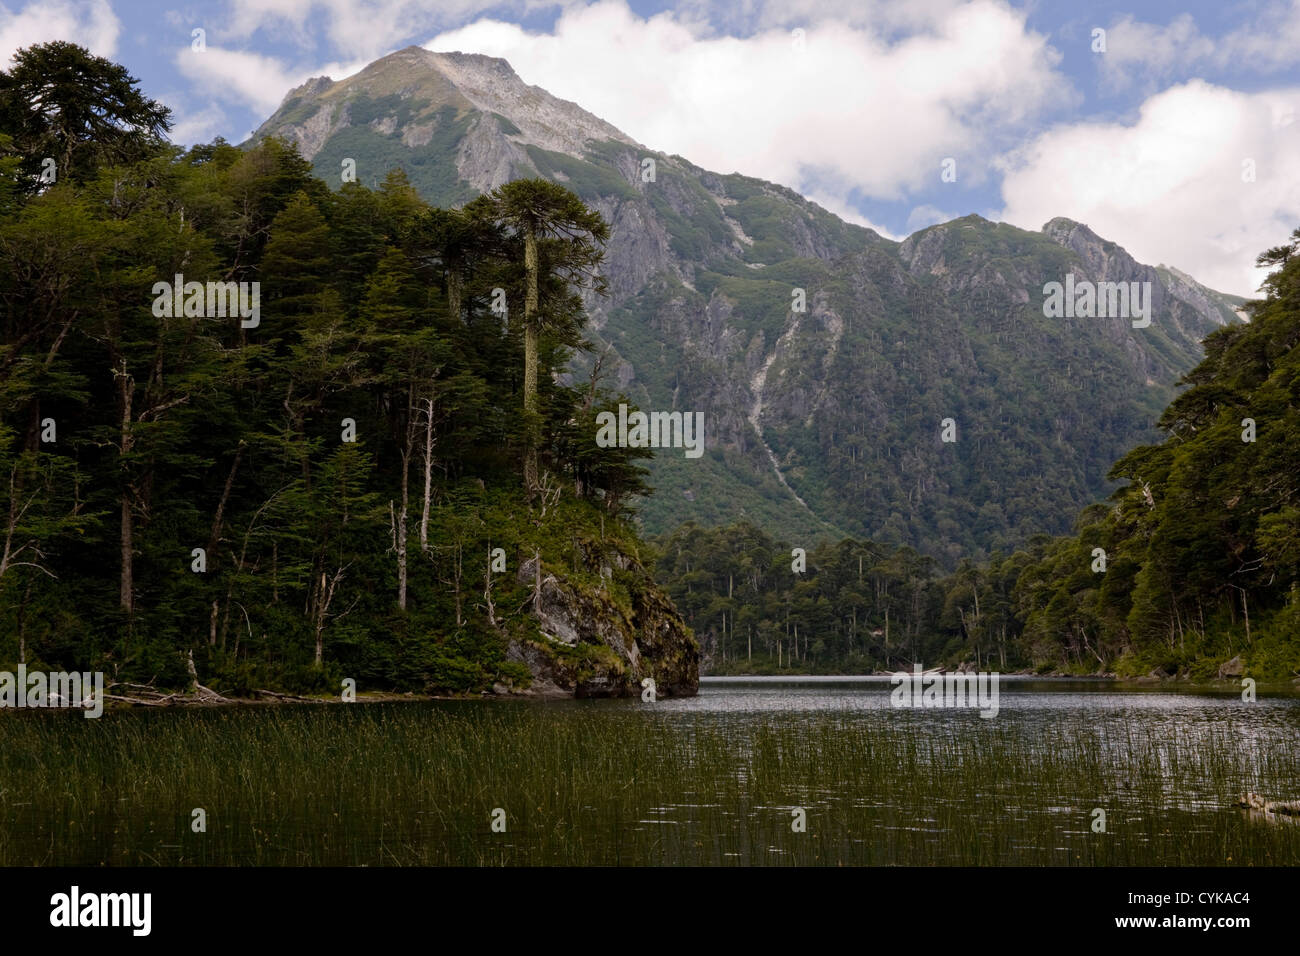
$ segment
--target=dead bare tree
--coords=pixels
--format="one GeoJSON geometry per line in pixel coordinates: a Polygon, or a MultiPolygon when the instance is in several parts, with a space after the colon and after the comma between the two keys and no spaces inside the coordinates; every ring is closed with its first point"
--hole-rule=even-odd
{"type": "MultiPolygon", "coordinates": [[[[315,667],[321,667],[323,660],[323,634],[330,617],[328,611],[336,595],[338,586],[352,562],[338,567],[331,576],[322,569],[318,585],[313,588],[312,597],[312,617],[315,635],[315,667]]],[[[359,595],[346,610],[334,616],[333,621],[340,620],[352,611],[360,599],[359,595]]]]}

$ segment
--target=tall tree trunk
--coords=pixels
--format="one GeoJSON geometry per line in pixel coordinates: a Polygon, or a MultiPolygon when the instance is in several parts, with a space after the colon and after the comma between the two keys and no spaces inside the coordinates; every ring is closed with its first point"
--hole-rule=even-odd
{"type": "Polygon", "coordinates": [[[410,442],[402,452],[401,505],[397,516],[395,542],[398,566],[398,605],[401,610],[407,609],[407,528],[409,497],[409,468],[411,453],[410,442]]]}
{"type": "Polygon", "coordinates": [[[1252,644],[1249,619],[1246,589],[1240,588],[1241,599],[1243,610],[1246,640],[1248,645],[1252,644]]]}
{"type": "Polygon", "coordinates": [[[120,585],[120,606],[129,615],[133,613],[133,520],[128,489],[124,488],[121,495],[120,506],[120,558],[121,562],[120,585]]]}
{"type": "Polygon", "coordinates": [[[116,375],[119,393],[120,427],[120,458],[122,462],[123,482],[120,499],[120,606],[130,616],[133,612],[133,518],[131,496],[131,486],[125,462],[133,447],[132,420],[133,379],[127,371],[125,358],[121,363],[121,370],[116,375]]]}
{"type": "Polygon", "coordinates": [[[463,278],[461,272],[461,266],[459,262],[453,262],[448,269],[447,275],[448,297],[448,306],[450,314],[454,320],[459,321],[462,316],[462,300],[463,278]]]}
{"type": "Polygon", "coordinates": [[[207,549],[206,557],[209,562],[214,561],[224,521],[224,512],[230,497],[242,455],[247,443],[242,438],[237,447],[236,452],[215,513],[207,549]]]}
{"type": "Polygon", "coordinates": [[[400,452],[401,464],[401,507],[396,519],[394,542],[398,565],[398,605],[403,612],[407,607],[407,563],[410,464],[414,454],[418,423],[416,416],[415,385],[413,380],[408,386],[407,410],[403,444],[400,452]]]}
{"type": "Polygon", "coordinates": [[[323,633],[328,602],[326,595],[327,581],[326,574],[323,570],[321,573],[314,624],[315,643],[314,654],[314,663],[316,668],[321,668],[323,661],[323,633]]]}
{"type": "Polygon", "coordinates": [[[31,583],[29,579],[24,591],[23,597],[18,609],[18,642],[19,650],[18,663],[26,663],[25,628],[25,614],[31,591],[31,583]]]}
{"type": "Polygon", "coordinates": [[[424,466],[423,503],[420,530],[420,544],[422,552],[428,552],[428,531],[431,503],[431,489],[433,434],[432,424],[433,408],[433,399],[426,399],[425,444],[423,466],[424,466]]]}
{"type": "Polygon", "coordinates": [[[525,486],[530,497],[536,491],[538,484],[539,407],[538,392],[539,332],[537,313],[539,306],[538,298],[539,264],[537,239],[535,231],[530,225],[525,231],[525,263],[527,276],[524,318],[524,335],[525,357],[523,397],[526,432],[526,442],[524,470],[525,486]]]}

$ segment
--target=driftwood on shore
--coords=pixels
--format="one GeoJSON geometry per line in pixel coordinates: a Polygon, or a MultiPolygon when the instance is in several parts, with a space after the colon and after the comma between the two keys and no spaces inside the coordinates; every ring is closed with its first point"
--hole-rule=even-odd
{"type": "Polygon", "coordinates": [[[141,706],[169,706],[183,704],[219,704],[232,703],[232,700],[194,681],[186,691],[165,692],[151,685],[145,685],[126,682],[116,682],[108,685],[103,696],[105,700],[141,706]],[[119,693],[111,693],[116,689],[119,693]]]}
{"type": "Polygon", "coordinates": [[[164,692],[150,684],[139,684],[127,682],[114,682],[105,689],[104,699],[139,706],[170,706],[180,704],[221,704],[234,703],[231,699],[199,683],[197,671],[191,650],[186,659],[187,670],[190,680],[188,688],[183,692],[164,692]],[[122,689],[123,693],[108,693],[116,689],[122,689]]]}
{"type": "Polygon", "coordinates": [[[1294,817],[1300,817],[1300,801],[1267,801],[1259,794],[1251,792],[1242,795],[1237,803],[1238,807],[1270,814],[1294,817]]]}
{"type": "Polygon", "coordinates": [[[297,702],[321,702],[321,698],[314,698],[272,691],[264,689],[256,689],[251,692],[260,697],[265,697],[277,700],[297,702]]]}

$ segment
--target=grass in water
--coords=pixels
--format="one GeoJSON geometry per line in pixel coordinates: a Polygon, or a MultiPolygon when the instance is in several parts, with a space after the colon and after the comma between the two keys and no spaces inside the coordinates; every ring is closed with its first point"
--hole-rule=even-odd
{"type": "Polygon", "coordinates": [[[1300,823],[1267,823],[1230,807],[1242,790],[1289,796],[1300,779],[1300,752],[1287,736],[1247,735],[1210,724],[1191,735],[1160,737],[1119,715],[1066,715],[1031,731],[1011,720],[982,721],[973,713],[862,712],[736,715],[504,703],[459,702],[112,713],[97,721],[69,713],[0,714],[0,865],[548,865],[617,864],[1294,865],[1300,862],[1300,823]],[[1092,832],[1094,807],[1106,810],[1106,833],[1092,832]],[[206,810],[206,833],[191,830],[195,808],[206,810]],[[493,809],[505,809],[506,832],[492,831],[493,809]],[[806,833],[792,830],[795,807],[806,811],[806,833]]]}

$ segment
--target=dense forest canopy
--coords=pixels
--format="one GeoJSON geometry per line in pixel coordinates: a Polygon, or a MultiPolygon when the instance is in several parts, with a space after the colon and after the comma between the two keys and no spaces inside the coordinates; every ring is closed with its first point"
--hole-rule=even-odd
{"type": "Polygon", "coordinates": [[[213,688],[336,687],[341,673],[373,686],[466,690],[527,677],[527,669],[503,656],[508,637],[526,624],[527,593],[513,574],[527,558],[555,559],[584,533],[636,543],[624,508],[643,487],[635,450],[596,448],[594,416],[611,401],[594,380],[567,387],[555,374],[584,343],[581,289],[597,287],[604,223],[553,183],[510,184],[456,212],[428,207],[397,169],[373,190],[352,182],[333,192],[291,147],[273,139],[245,151],[219,141],[182,151],[164,143],[168,111],[139,95],[126,71],[64,43],[23,51],[0,83],[0,113],[8,119],[0,145],[0,412],[0,471],[8,487],[0,549],[0,661],[101,668],[120,681],[184,683],[190,655],[213,688]],[[57,59],[57,81],[45,99],[30,99],[31,77],[57,59]]]}
{"type": "Polygon", "coordinates": [[[1078,517],[1077,532],[940,574],[934,560],[911,549],[846,538],[800,549],[749,523],[711,529],[690,523],[645,545],[633,524],[649,449],[597,447],[597,415],[628,400],[588,381],[562,374],[587,345],[583,294],[599,294],[606,223],[564,187],[542,179],[512,182],[453,211],[429,206],[396,168],[373,190],[353,182],[331,190],[292,146],[272,138],[244,150],[220,141],[183,150],[167,145],[168,110],[142,96],[125,70],[66,43],[23,50],[0,80],[0,467],[9,495],[0,528],[0,663],[105,669],[115,680],[178,686],[198,674],[227,693],[258,687],[336,689],[341,674],[375,687],[467,691],[528,680],[528,667],[505,653],[512,639],[536,637],[542,563],[567,568],[615,607],[631,607],[646,594],[637,570],[650,564],[702,643],[706,666],[719,671],[866,671],[922,663],[1077,672],[1211,674],[1238,654],[1257,676],[1300,674],[1300,351],[1300,231],[1259,260],[1275,268],[1245,325],[1221,328],[1161,421],[1166,439],[1124,455],[1110,475],[1128,484],[1078,517]]]}

